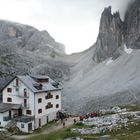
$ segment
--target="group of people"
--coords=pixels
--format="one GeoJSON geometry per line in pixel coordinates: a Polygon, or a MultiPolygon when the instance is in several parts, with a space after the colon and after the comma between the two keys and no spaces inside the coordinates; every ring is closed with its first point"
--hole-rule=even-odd
{"type": "MultiPolygon", "coordinates": [[[[63,113],[59,111],[57,114],[57,120],[61,120],[61,124],[63,125],[63,128],[65,128],[67,120],[70,116],[65,113],[63,113]]],[[[73,122],[75,125],[77,122],[77,121],[74,117],[73,122]]]]}
{"type": "MultiPolygon", "coordinates": [[[[66,117],[65,119],[61,120],[62,125],[63,123],[63,128],[65,128],[66,123],[67,119],[66,117]]],[[[77,122],[77,121],[74,117],[73,122],[75,125],[77,122]]]]}

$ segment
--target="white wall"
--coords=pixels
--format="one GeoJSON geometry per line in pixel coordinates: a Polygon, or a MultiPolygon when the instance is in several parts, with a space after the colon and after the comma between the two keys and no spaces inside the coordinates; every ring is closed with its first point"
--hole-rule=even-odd
{"type": "Polygon", "coordinates": [[[23,112],[21,112],[25,115],[27,115],[26,112],[26,110],[31,110],[32,112],[32,114],[27,116],[34,116],[34,93],[21,81],[19,81],[19,85],[18,89],[20,90],[16,91],[16,88],[18,87],[14,86],[16,82],[16,79],[15,79],[4,89],[2,95],[3,93],[3,103],[19,104],[23,104],[24,103],[24,99],[27,99],[27,103],[29,106],[29,108],[23,108],[23,112]],[[29,98],[25,98],[23,97],[24,95],[24,91],[25,87],[27,89],[27,93],[29,96],[29,98]],[[8,93],[7,90],[7,88],[12,88],[12,93],[8,93]],[[12,98],[12,102],[7,102],[7,98],[9,97],[12,98]]]}
{"type": "Polygon", "coordinates": [[[56,119],[56,114],[60,109],[61,111],[61,90],[57,90],[59,91],[53,91],[49,92],[53,95],[53,98],[49,99],[45,99],[45,95],[46,97],[47,93],[36,93],[35,96],[35,128],[38,128],[39,126],[39,119],[41,119],[41,125],[43,125],[47,123],[46,118],[48,115],[48,120],[51,121],[55,119],[56,119]],[[47,102],[51,102],[52,105],[53,103],[53,108],[47,109],[44,107],[49,103],[47,102]],[[42,103],[38,103],[38,99],[41,98],[42,98],[42,103]],[[42,113],[38,114],[38,109],[42,109],[42,113]],[[59,99],[56,99],[56,95],[59,95],[59,99]],[[59,108],[56,108],[56,104],[59,104],[59,108]]]}
{"type": "Polygon", "coordinates": [[[36,93],[35,96],[35,118],[37,118],[51,113],[56,112],[60,110],[61,110],[61,92],[60,90],[58,91],[51,91],[51,93],[53,96],[53,98],[49,99],[45,99],[45,96],[48,94],[46,93],[36,93]],[[53,108],[47,109],[44,107],[49,103],[47,102],[51,102],[53,104],[53,108]],[[42,109],[42,113],[40,114],[38,114],[38,109],[42,109]],[[42,103],[38,103],[38,99],[41,98],[42,98],[42,103]],[[57,99],[55,98],[57,94],[58,96],[59,94],[59,99],[57,99]],[[59,104],[59,108],[56,108],[56,104],[59,104]]]}
{"type": "Polygon", "coordinates": [[[48,118],[48,122],[53,121],[55,118],[56,120],[56,112],[52,112],[54,113],[50,113],[46,115],[39,117],[35,119],[35,127],[36,129],[39,128],[39,119],[41,119],[41,126],[45,125],[46,123],[47,125],[47,116],[48,118]]]}
{"type": "Polygon", "coordinates": [[[31,123],[32,123],[32,130],[34,130],[34,121],[30,121],[32,122],[25,123],[21,122],[17,122],[17,127],[23,132],[29,133],[28,130],[28,124],[31,123]],[[21,128],[21,124],[25,125],[24,126],[24,128],[21,128]]]}
{"type": "Polygon", "coordinates": [[[4,126],[8,124],[7,123],[10,121],[3,121],[3,117],[5,117],[9,116],[9,111],[2,113],[0,113],[0,119],[1,125],[0,126],[6,127],[4,126]]]}

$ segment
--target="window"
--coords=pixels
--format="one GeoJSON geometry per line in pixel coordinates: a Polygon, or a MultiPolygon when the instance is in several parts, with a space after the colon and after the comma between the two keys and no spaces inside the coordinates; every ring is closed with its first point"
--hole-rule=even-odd
{"type": "Polygon", "coordinates": [[[48,109],[53,108],[53,103],[52,105],[50,101],[46,106],[45,108],[48,109]]]}
{"type": "Polygon", "coordinates": [[[16,79],[16,86],[19,86],[19,81],[20,80],[16,79]]]}
{"type": "Polygon", "coordinates": [[[38,101],[38,103],[41,103],[42,102],[42,98],[39,98],[38,101]]]}
{"type": "Polygon", "coordinates": [[[12,92],[12,88],[7,88],[7,92],[11,93],[12,92]]]}
{"type": "Polygon", "coordinates": [[[56,104],[56,108],[59,108],[59,104],[56,104]]]}
{"type": "Polygon", "coordinates": [[[19,88],[17,86],[16,91],[19,91],[19,88]]]}
{"type": "Polygon", "coordinates": [[[38,109],[38,114],[42,113],[42,109],[38,109]]]}
{"type": "Polygon", "coordinates": [[[59,99],[59,95],[56,95],[56,99],[59,99]]]}
{"type": "Polygon", "coordinates": [[[21,128],[24,128],[24,124],[21,124],[21,128]]]}
{"type": "Polygon", "coordinates": [[[24,92],[24,97],[27,97],[27,89],[25,87],[24,92]]]}
{"type": "Polygon", "coordinates": [[[31,110],[26,110],[26,114],[31,115],[31,110]]]}
{"type": "Polygon", "coordinates": [[[49,99],[53,98],[53,96],[50,92],[46,95],[48,96],[45,96],[45,99],[49,99]]]}
{"type": "Polygon", "coordinates": [[[27,107],[27,99],[24,99],[24,107],[27,107]]]}
{"type": "Polygon", "coordinates": [[[7,98],[7,102],[12,102],[12,98],[7,98]]]}

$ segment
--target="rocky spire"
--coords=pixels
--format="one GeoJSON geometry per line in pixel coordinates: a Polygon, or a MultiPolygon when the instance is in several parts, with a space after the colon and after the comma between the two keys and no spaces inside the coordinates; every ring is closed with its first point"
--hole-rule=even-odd
{"type": "Polygon", "coordinates": [[[113,14],[111,12],[111,8],[110,6],[107,8],[105,8],[102,14],[100,22],[99,32],[98,37],[96,43],[96,49],[93,57],[94,61],[98,63],[101,62],[106,59],[113,56],[113,55],[117,49],[121,46],[122,38],[122,32],[123,24],[120,18],[120,16],[119,12],[117,12],[113,14]]]}
{"type": "Polygon", "coordinates": [[[125,41],[127,45],[129,48],[140,49],[140,0],[135,0],[129,7],[127,11],[125,16],[124,27],[125,32],[124,37],[125,35],[125,41]]]}

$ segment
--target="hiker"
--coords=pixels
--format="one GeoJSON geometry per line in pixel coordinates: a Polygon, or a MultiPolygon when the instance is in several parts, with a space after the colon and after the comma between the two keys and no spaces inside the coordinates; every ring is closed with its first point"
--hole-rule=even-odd
{"type": "Polygon", "coordinates": [[[76,120],[76,119],[73,120],[74,122],[75,125],[77,121],[76,120]]]}
{"type": "Polygon", "coordinates": [[[63,120],[63,128],[65,128],[65,120],[63,120]]]}

